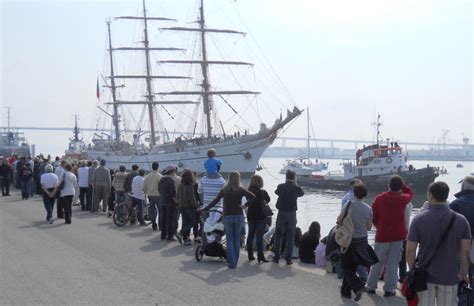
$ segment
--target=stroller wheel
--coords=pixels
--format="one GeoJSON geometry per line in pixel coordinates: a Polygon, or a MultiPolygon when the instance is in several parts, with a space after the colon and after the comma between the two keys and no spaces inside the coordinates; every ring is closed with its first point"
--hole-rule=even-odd
{"type": "Polygon", "coordinates": [[[203,257],[203,255],[202,246],[198,246],[196,249],[195,253],[195,257],[197,261],[201,261],[203,257]]]}

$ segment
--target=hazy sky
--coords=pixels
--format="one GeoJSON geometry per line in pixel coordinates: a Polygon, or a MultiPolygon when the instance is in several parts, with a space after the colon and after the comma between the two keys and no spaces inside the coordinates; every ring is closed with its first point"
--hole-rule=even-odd
{"type": "MultiPolygon", "coordinates": [[[[437,141],[444,129],[449,130],[449,141],[460,142],[463,135],[472,139],[474,135],[472,89],[473,1],[370,0],[348,1],[296,0],[207,0],[210,19],[213,12],[221,16],[214,21],[230,21],[224,26],[248,31],[250,43],[255,40],[299,107],[311,107],[310,113],[318,138],[372,139],[373,135],[372,122],[377,111],[381,113],[384,125],[382,131],[383,137],[393,137],[400,140],[437,141]],[[241,17],[245,22],[244,26],[233,22],[241,17]]],[[[137,14],[142,0],[103,1],[5,1],[1,2],[1,125],[6,125],[5,106],[12,106],[14,126],[72,126],[72,114],[81,115],[81,127],[94,127],[97,119],[95,84],[97,75],[108,68],[105,64],[106,32],[105,20],[110,17],[137,14]]],[[[173,17],[177,15],[194,16],[195,0],[148,0],[147,4],[151,14],[158,10],[162,16],[173,17]],[[188,3],[191,9],[184,11],[188,3]]],[[[37,152],[51,150],[57,153],[66,147],[69,133],[25,131],[29,141],[37,144],[37,152]]],[[[289,107],[294,103],[290,100],[278,104],[269,99],[265,109],[274,109],[260,116],[270,125],[284,104],[289,107]]],[[[302,135],[306,128],[306,119],[301,118],[284,134],[289,136],[302,135]]],[[[274,88],[267,82],[262,91],[267,97],[283,91],[281,85],[274,88]]],[[[251,108],[245,117],[253,118],[251,108]]],[[[139,37],[140,29],[135,27],[139,37]]]]}

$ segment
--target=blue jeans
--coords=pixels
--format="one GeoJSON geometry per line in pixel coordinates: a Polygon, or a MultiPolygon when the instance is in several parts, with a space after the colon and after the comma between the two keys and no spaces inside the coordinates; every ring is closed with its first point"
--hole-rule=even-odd
{"type": "Polygon", "coordinates": [[[157,224],[158,208],[160,197],[158,196],[148,196],[149,204],[150,204],[149,209],[149,216],[152,223],[153,228],[157,228],[157,224]]]}
{"type": "MultiPolygon", "coordinates": [[[[44,192],[43,194],[43,200],[44,206],[46,210],[47,214],[47,221],[50,221],[53,217],[53,211],[54,207],[55,197],[51,198],[47,195],[44,192]]],[[[51,188],[47,190],[51,192],[55,189],[53,188],[51,188]]]]}
{"type": "Polygon", "coordinates": [[[33,177],[31,178],[27,181],[27,192],[28,192],[30,197],[33,197],[34,195],[34,186],[33,177]]]}
{"type": "Polygon", "coordinates": [[[239,256],[240,244],[240,239],[242,228],[244,225],[244,215],[232,215],[230,216],[224,216],[224,223],[225,231],[227,246],[227,254],[229,266],[231,268],[236,268],[239,256]]]}
{"type": "Polygon", "coordinates": [[[144,222],[143,205],[143,200],[133,197],[132,198],[132,208],[135,208],[133,207],[138,206],[137,213],[137,218],[140,224],[146,223],[144,222]]]}
{"type": "Polygon", "coordinates": [[[123,191],[117,191],[115,192],[116,198],[116,204],[119,204],[125,202],[125,192],[123,191]]]}
{"type": "Polygon", "coordinates": [[[292,257],[294,242],[294,232],[295,234],[297,220],[296,219],[296,212],[285,212],[279,211],[277,217],[276,224],[274,248],[274,259],[279,260],[280,256],[282,237],[284,232],[286,236],[285,254],[283,256],[287,261],[291,261],[292,257]]]}
{"type": "Polygon", "coordinates": [[[182,234],[184,240],[188,240],[190,235],[191,230],[194,226],[196,221],[195,220],[195,215],[196,209],[192,208],[179,208],[182,217],[181,236],[182,234]]]}
{"type": "Polygon", "coordinates": [[[265,229],[266,224],[265,220],[248,220],[248,224],[249,230],[246,243],[249,256],[254,254],[253,253],[253,241],[255,236],[257,242],[257,246],[258,258],[262,258],[264,256],[263,249],[263,237],[265,229]]]}

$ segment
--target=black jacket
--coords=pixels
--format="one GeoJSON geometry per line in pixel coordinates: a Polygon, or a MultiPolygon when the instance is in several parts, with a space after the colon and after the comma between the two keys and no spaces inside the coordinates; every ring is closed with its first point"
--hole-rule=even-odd
{"type": "Polygon", "coordinates": [[[251,201],[247,197],[248,203],[247,218],[249,220],[266,220],[266,216],[263,213],[263,208],[265,204],[266,203],[270,202],[270,198],[268,194],[265,190],[257,188],[252,188],[248,190],[254,194],[255,194],[255,199],[251,201]]]}
{"type": "Polygon", "coordinates": [[[288,212],[292,212],[297,210],[297,198],[303,196],[304,193],[301,187],[297,185],[292,181],[286,181],[285,183],[279,184],[275,192],[279,196],[276,203],[276,207],[279,211],[288,212]]]}
{"type": "Polygon", "coordinates": [[[160,180],[158,185],[158,189],[160,194],[160,204],[164,206],[176,206],[177,204],[175,200],[176,200],[177,192],[175,183],[173,179],[169,176],[163,176],[160,180]]]}
{"type": "Polygon", "coordinates": [[[299,250],[299,257],[302,262],[309,263],[315,263],[315,256],[314,252],[316,248],[319,243],[319,236],[315,234],[311,234],[308,232],[304,234],[303,234],[300,241],[299,250]]]}

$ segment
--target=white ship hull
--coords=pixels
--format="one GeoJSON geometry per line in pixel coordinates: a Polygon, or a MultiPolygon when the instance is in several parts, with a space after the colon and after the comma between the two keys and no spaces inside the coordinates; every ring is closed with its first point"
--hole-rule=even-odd
{"type": "Polygon", "coordinates": [[[105,159],[109,168],[115,169],[124,164],[128,170],[133,164],[137,164],[141,169],[150,170],[152,162],[158,161],[161,169],[171,165],[177,166],[179,172],[185,169],[189,169],[195,171],[200,175],[204,175],[204,162],[208,159],[207,155],[207,151],[212,148],[216,150],[217,154],[216,158],[222,160],[223,164],[221,168],[221,173],[227,173],[236,170],[246,176],[254,174],[261,156],[266,149],[270,146],[276,135],[269,135],[265,137],[258,137],[257,134],[234,139],[229,139],[209,144],[188,146],[179,152],[153,152],[154,150],[147,154],[126,154],[122,152],[90,150],[86,151],[90,159],[105,159]]]}

